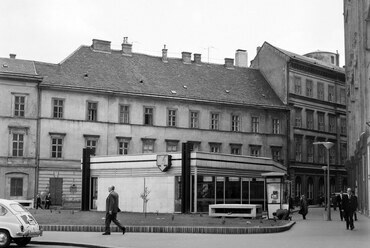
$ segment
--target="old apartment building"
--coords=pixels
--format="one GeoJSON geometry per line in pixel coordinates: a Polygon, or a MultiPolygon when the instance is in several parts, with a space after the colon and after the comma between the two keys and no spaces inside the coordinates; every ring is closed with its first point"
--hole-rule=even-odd
{"type": "MultiPolygon", "coordinates": [[[[109,41],[98,40],[94,39],[90,46],[81,46],[63,61],[58,64],[35,62],[26,62],[34,65],[34,76],[26,82],[33,87],[14,89],[18,83],[26,81],[19,79],[8,82],[1,79],[1,87],[7,88],[0,93],[7,96],[1,100],[3,106],[11,106],[1,117],[1,121],[13,122],[2,128],[1,133],[9,133],[14,122],[18,121],[18,125],[24,127],[26,118],[15,118],[13,108],[18,106],[12,99],[18,94],[25,95],[28,100],[24,104],[25,116],[34,115],[31,120],[34,126],[25,129],[36,141],[24,143],[23,150],[33,151],[32,170],[28,172],[29,182],[33,181],[36,188],[27,195],[23,192],[28,185],[23,180],[23,191],[15,193],[8,190],[10,186],[1,187],[0,197],[15,198],[32,198],[35,192],[51,192],[54,205],[66,207],[79,207],[81,198],[81,166],[82,148],[91,147],[97,155],[115,155],[179,152],[183,142],[190,142],[193,150],[212,153],[234,154],[240,156],[263,157],[272,158],[285,166],[287,162],[288,111],[286,106],[266,80],[260,70],[246,67],[243,58],[243,49],[237,52],[236,60],[227,58],[223,65],[203,63],[200,54],[182,53],[180,58],[168,58],[166,47],[162,51],[162,56],[151,56],[132,52],[132,46],[125,37],[120,50],[112,49],[109,41]]],[[[0,143],[5,148],[1,170],[9,160],[25,160],[23,153],[12,154],[11,150],[15,147],[16,137],[7,135],[0,143]]],[[[0,180],[5,185],[9,185],[8,181],[0,180]]],[[[206,180],[216,180],[215,176],[206,180]]],[[[17,62],[18,59],[5,59],[17,62]]],[[[18,163],[13,168],[17,170],[18,163]]],[[[226,177],[222,180],[230,180],[226,177]]]]}
{"type": "Polygon", "coordinates": [[[258,50],[256,56],[252,62],[251,68],[259,69],[282,101],[289,106],[290,114],[287,133],[288,137],[288,169],[292,183],[293,194],[298,198],[302,193],[307,196],[311,203],[318,203],[320,196],[325,195],[325,180],[323,167],[327,165],[326,152],[324,145],[314,145],[313,142],[329,141],[334,143],[334,147],[330,149],[330,192],[336,192],[342,189],[348,184],[346,172],[344,165],[347,158],[347,133],[345,76],[343,68],[338,67],[339,54],[324,52],[311,53],[303,56],[276,47],[266,42],[258,50]]]}

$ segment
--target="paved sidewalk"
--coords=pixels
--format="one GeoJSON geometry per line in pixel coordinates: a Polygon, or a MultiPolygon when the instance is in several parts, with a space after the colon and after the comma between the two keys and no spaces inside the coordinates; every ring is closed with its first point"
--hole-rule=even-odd
{"type": "Polygon", "coordinates": [[[340,220],[338,211],[332,211],[332,221],[325,221],[323,216],[324,208],[310,208],[307,216],[307,220],[302,220],[301,216],[297,214],[293,214],[293,220],[297,223],[288,231],[279,233],[265,234],[193,234],[141,233],[129,232],[124,235],[120,233],[113,233],[109,236],[102,236],[100,232],[44,232],[44,236],[32,240],[37,243],[53,245],[56,242],[62,242],[80,244],[80,246],[91,247],[156,247],[230,247],[252,242],[255,247],[270,247],[275,243],[280,248],[279,242],[286,248],[299,246],[300,248],[325,247],[355,247],[357,248],[368,247],[370,242],[370,219],[359,214],[353,231],[346,230],[345,222],[340,220]]]}

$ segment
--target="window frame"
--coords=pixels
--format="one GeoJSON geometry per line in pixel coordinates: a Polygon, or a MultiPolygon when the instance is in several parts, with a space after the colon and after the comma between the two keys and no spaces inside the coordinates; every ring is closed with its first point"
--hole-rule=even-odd
{"type": "Polygon", "coordinates": [[[98,102],[96,101],[86,101],[86,109],[87,113],[86,118],[87,121],[96,122],[98,121],[98,102]],[[95,105],[95,108],[91,108],[94,107],[95,105]]]}
{"type": "Polygon", "coordinates": [[[261,156],[261,145],[249,145],[250,155],[250,156],[259,157],[261,156]]]}
{"type": "Polygon", "coordinates": [[[129,124],[130,122],[130,105],[126,104],[119,104],[119,123],[124,124],[129,124]]]}
{"type": "Polygon", "coordinates": [[[176,127],[177,125],[177,109],[170,108],[168,109],[167,110],[167,126],[170,127],[176,127]]]}
{"type": "Polygon", "coordinates": [[[118,136],[116,137],[117,141],[117,154],[120,155],[125,155],[129,154],[129,150],[130,146],[131,137],[122,137],[118,136]]]}
{"type": "Polygon", "coordinates": [[[154,153],[155,151],[155,139],[144,138],[140,139],[142,140],[142,150],[143,154],[146,153],[144,154],[150,153],[154,153]],[[151,147],[149,146],[153,147],[150,149],[145,148],[147,147],[151,147]]]}
{"type": "Polygon", "coordinates": [[[317,85],[317,99],[321,100],[325,100],[325,94],[324,83],[320,82],[318,82],[317,85]]]}
{"type": "Polygon", "coordinates": [[[306,96],[309,97],[313,97],[313,80],[309,79],[306,79],[306,96]]]}
{"type": "Polygon", "coordinates": [[[242,144],[235,144],[231,143],[230,146],[230,154],[237,155],[242,155],[242,144]],[[238,152],[235,152],[236,151],[238,152]]]}
{"type": "Polygon", "coordinates": [[[84,135],[85,141],[85,148],[89,148],[92,149],[94,155],[97,154],[98,147],[100,136],[98,135],[84,135]],[[87,143],[91,143],[89,142],[94,143],[95,141],[95,145],[89,144],[87,143]]]}
{"type": "Polygon", "coordinates": [[[167,140],[166,138],[165,143],[166,141],[166,152],[178,152],[179,140],[167,140]],[[176,149],[173,149],[174,148],[176,149]]]}
{"type": "Polygon", "coordinates": [[[302,126],[302,108],[295,108],[294,113],[294,127],[301,128],[302,126]]]}
{"type": "Polygon", "coordinates": [[[231,131],[234,132],[240,132],[241,130],[241,118],[240,114],[231,114],[231,131]]]}
{"type": "Polygon", "coordinates": [[[259,133],[259,129],[260,117],[258,116],[252,116],[251,119],[251,132],[254,133],[259,133]]]}
{"type": "Polygon", "coordinates": [[[220,114],[217,112],[211,112],[210,115],[210,129],[213,130],[219,130],[220,126],[219,123],[220,125],[220,114]]]}
{"type": "Polygon", "coordinates": [[[55,159],[63,159],[64,155],[63,157],[64,139],[66,134],[64,133],[49,133],[50,137],[50,158],[55,159]],[[54,139],[61,140],[61,144],[56,144],[56,149],[54,152],[53,149],[54,146],[53,141],[54,139]],[[60,150],[58,153],[58,146],[59,148],[60,146],[60,150]],[[61,156],[56,156],[58,155],[59,152],[60,155],[61,156]],[[55,153],[55,156],[53,156],[53,153],[55,153]]]}
{"type": "Polygon", "coordinates": [[[198,111],[190,110],[189,113],[189,118],[190,124],[189,122],[189,127],[193,129],[198,129],[200,128],[199,121],[199,116],[200,112],[198,111]],[[195,114],[195,116],[192,115],[195,114]]]}
{"type": "Polygon", "coordinates": [[[298,95],[302,95],[302,82],[301,77],[298,76],[294,76],[294,93],[298,95]]]}
{"type": "Polygon", "coordinates": [[[314,130],[314,112],[315,111],[311,110],[306,109],[306,128],[310,130],[314,130]]]}
{"type": "Polygon", "coordinates": [[[12,93],[13,102],[12,107],[12,111],[13,117],[20,118],[25,118],[26,116],[26,110],[27,106],[28,94],[18,93],[12,93]],[[23,99],[23,104],[22,102],[18,103],[17,99],[19,98],[23,99]],[[23,110],[22,108],[23,105],[23,110]]]}
{"type": "Polygon", "coordinates": [[[321,112],[317,112],[317,117],[318,127],[318,131],[322,131],[325,132],[325,113],[321,112]],[[322,123],[321,121],[322,119],[322,123]]]}
{"type": "Polygon", "coordinates": [[[146,106],[144,106],[143,125],[149,126],[153,126],[154,124],[154,107],[146,106]],[[150,112],[147,112],[147,110],[150,110],[150,112]]]}
{"type": "Polygon", "coordinates": [[[332,85],[328,85],[328,101],[331,102],[335,102],[335,87],[332,85]]]}
{"type": "Polygon", "coordinates": [[[19,197],[23,196],[23,192],[24,178],[22,177],[10,177],[10,186],[9,184],[10,190],[10,197],[19,197]],[[17,183],[17,185],[13,185],[13,182],[18,182],[16,181],[21,182],[21,183],[20,187],[17,183]],[[14,191],[15,189],[15,193],[14,191]],[[19,191],[20,189],[20,193],[19,191]]]}
{"type": "Polygon", "coordinates": [[[272,121],[272,133],[275,134],[281,134],[281,120],[278,118],[273,118],[272,121]]]}
{"type": "Polygon", "coordinates": [[[209,146],[211,154],[212,153],[221,153],[221,147],[222,143],[213,142],[209,142],[209,146]]]}
{"type": "Polygon", "coordinates": [[[55,119],[63,119],[64,117],[65,99],[61,98],[52,98],[52,118],[55,119]],[[62,103],[61,106],[58,104],[62,103]],[[56,103],[57,100],[57,105],[56,103]]]}

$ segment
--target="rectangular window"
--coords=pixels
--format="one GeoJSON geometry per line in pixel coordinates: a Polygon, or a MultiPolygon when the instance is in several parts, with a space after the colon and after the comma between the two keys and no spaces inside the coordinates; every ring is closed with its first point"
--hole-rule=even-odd
{"type": "Polygon", "coordinates": [[[317,98],[320,100],[324,100],[324,84],[320,82],[318,82],[317,85],[317,98]]]}
{"type": "Polygon", "coordinates": [[[147,107],[145,108],[144,109],[144,125],[151,125],[152,127],[153,123],[153,112],[154,112],[153,108],[147,107]]]}
{"type": "Polygon", "coordinates": [[[336,117],[332,115],[329,115],[329,132],[334,133],[336,133],[336,117]]]}
{"type": "Polygon", "coordinates": [[[308,110],[306,112],[306,121],[307,129],[313,130],[314,128],[314,111],[308,110]]]}
{"type": "Polygon", "coordinates": [[[294,90],[295,94],[301,95],[301,78],[299,77],[294,77],[294,84],[295,88],[294,90]]]}
{"type": "Polygon", "coordinates": [[[190,111],[190,128],[199,128],[199,112],[197,111],[190,111]]]}
{"type": "Polygon", "coordinates": [[[271,147],[271,151],[272,157],[273,160],[278,162],[282,162],[281,156],[281,152],[282,148],[280,147],[271,147]]]}
{"type": "Polygon", "coordinates": [[[192,151],[200,151],[200,148],[201,142],[196,142],[192,141],[194,142],[189,141],[188,144],[189,142],[189,150],[192,151]]]}
{"type": "Polygon", "coordinates": [[[312,163],[313,163],[314,159],[314,148],[313,141],[312,139],[308,139],[306,140],[307,150],[307,162],[312,163]]]}
{"type": "Polygon", "coordinates": [[[346,92],[345,88],[341,88],[340,91],[340,103],[342,104],[346,104],[346,92]]]}
{"type": "Polygon", "coordinates": [[[18,95],[14,96],[14,116],[19,117],[24,117],[25,115],[25,96],[16,96],[18,95]]]}
{"type": "Polygon", "coordinates": [[[221,144],[219,143],[209,143],[210,147],[210,152],[215,153],[220,153],[221,151],[221,144]]]}
{"type": "Polygon", "coordinates": [[[176,127],[176,110],[168,110],[168,121],[167,125],[171,127],[176,127]]]}
{"type": "Polygon", "coordinates": [[[121,155],[127,155],[129,151],[129,146],[130,138],[125,138],[119,137],[121,138],[117,138],[118,146],[118,154],[121,155]]]}
{"type": "Polygon", "coordinates": [[[336,162],[336,146],[335,143],[332,147],[332,148],[329,149],[329,160],[330,164],[335,164],[336,162]]]}
{"type": "Polygon", "coordinates": [[[324,113],[319,112],[317,113],[318,117],[318,130],[321,131],[325,131],[325,117],[324,113]]]}
{"type": "Polygon", "coordinates": [[[237,155],[241,155],[241,149],[242,145],[238,144],[230,144],[231,154],[237,155]]]}
{"type": "Polygon", "coordinates": [[[328,87],[328,101],[331,102],[335,102],[335,90],[334,86],[330,85],[328,87]]]}
{"type": "Polygon", "coordinates": [[[63,140],[63,138],[59,137],[51,137],[51,157],[54,158],[62,158],[63,140]]]}
{"type": "Polygon", "coordinates": [[[252,132],[254,133],[258,133],[259,131],[259,117],[252,117],[252,132]]]}
{"type": "Polygon", "coordinates": [[[97,102],[87,102],[87,114],[88,112],[87,119],[89,121],[97,121],[97,104],[98,106],[97,102]]]}
{"type": "Polygon", "coordinates": [[[171,140],[172,141],[166,141],[166,151],[169,152],[177,152],[178,150],[178,145],[179,141],[175,141],[171,140]]]}
{"type": "Polygon", "coordinates": [[[272,121],[273,127],[272,125],[272,130],[273,134],[280,134],[280,119],[273,119],[272,121]]]}
{"type": "Polygon", "coordinates": [[[295,108],[295,127],[302,127],[302,109],[298,108],[295,108]]]}
{"type": "Polygon", "coordinates": [[[347,160],[347,144],[345,143],[341,143],[340,146],[340,153],[341,151],[340,156],[341,164],[344,165],[346,160],[347,160]]]}
{"type": "Polygon", "coordinates": [[[86,146],[84,147],[89,148],[92,150],[93,154],[96,154],[97,147],[97,143],[98,139],[96,138],[92,138],[88,137],[87,139],[86,137],[86,146]]]}
{"type": "Polygon", "coordinates": [[[250,154],[251,156],[260,157],[261,153],[260,155],[261,151],[261,146],[255,145],[250,145],[250,154]]]}
{"type": "Polygon", "coordinates": [[[326,149],[323,145],[319,145],[318,148],[318,163],[324,163],[325,161],[325,149],[326,149]]]}
{"type": "Polygon", "coordinates": [[[217,113],[211,113],[211,129],[214,130],[218,130],[219,128],[219,114],[217,113]]]}
{"type": "Polygon", "coordinates": [[[308,79],[306,81],[306,96],[309,97],[313,97],[313,81],[308,79]]]}
{"type": "Polygon", "coordinates": [[[154,153],[154,144],[155,140],[153,139],[142,139],[143,145],[143,153],[154,153]]]}
{"type": "Polygon", "coordinates": [[[12,136],[13,136],[12,143],[12,156],[17,157],[23,157],[24,155],[24,134],[17,133],[13,133],[12,136]]]}
{"type": "Polygon", "coordinates": [[[63,118],[64,104],[64,100],[62,99],[53,99],[53,118],[59,118],[57,119],[63,118]]]}
{"type": "Polygon", "coordinates": [[[240,116],[238,115],[232,115],[231,118],[231,131],[238,132],[240,131],[240,116]]]}
{"type": "Polygon", "coordinates": [[[340,120],[341,130],[341,134],[345,134],[343,135],[347,134],[346,120],[345,118],[341,118],[340,120]]]}
{"type": "Polygon", "coordinates": [[[295,161],[302,161],[302,138],[300,137],[295,137],[295,161]]]}
{"type": "Polygon", "coordinates": [[[23,178],[10,178],[10,196],[23,196],[23,178]]]}
{"type": "Polygon", "coordinates": [[[119,121],[120,123],[129,124],[129,106],[127,105],[120,105],[119,108],[120,109],[119,114],[119,121]]]}

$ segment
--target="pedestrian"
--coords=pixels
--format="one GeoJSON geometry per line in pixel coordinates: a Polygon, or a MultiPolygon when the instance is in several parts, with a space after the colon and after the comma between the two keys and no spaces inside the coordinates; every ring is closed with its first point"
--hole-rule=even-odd
{"type": "Polygon", "coordinates": [[[337,207],[337,198],[335,194],[336,193],[332,193],[331,200],[333,204],[333,210],[336,211],[337,207]]]}
{"type": "Polygon", "coordinates": [[[41,204],[41,199],[40,194],[37,194],[36,199],[36,209],[38,209],[40,207],[42,210],[43,208],[41,204]]]}
{"type": "Polygon", "coordinates": [[[346,227],[348,231],[349,227],[352,231],[354,229],[353,216],[357,208],[357,198],[353,193],[350,187],[347,190],[347,195],[343,195],[342,204],[344,211],[344,215],[346,222],[346,227]]]}
{"type": "Polygon", "coordinates": [[[118,207],[119,201],[119,195],[113,190],[115,190],[115,186],[109,186],[108,189],[109,193],[106,199],[106,208],[105,227],[105,231],[102,235],[109,235],[111,234],[110,229],[110,225],[112,221],[120,228],[123,233],[124,235],[127,229],[123,226],[121,224],[117,219],[117,213],[120,212],[119,205],[118,207]]]}
{"type": "Polygon", "coordinates": [[[341,221],[343,221],[344,217],[344,211],[342,205],[343,191],[341,190],[339,194],[338,194],[336,198],[337,204],[339,210],[340,216],[341,221]]]}
{"type": "Polygon", "coordinates": [[[300,199],[300,204],[299,202],[300,207],[299,214],[301,214],[304,220],[305,218],[306,220],[306,216],[308,212],[308,203],[306,198],[305,195],[302,195],[300,199]]]}
{"type": "Polygon", "coordinates": [[[45,200],[45,209],[50,209],[51,203],[51,196],[50,192],[46,195],[45,200]]]}

